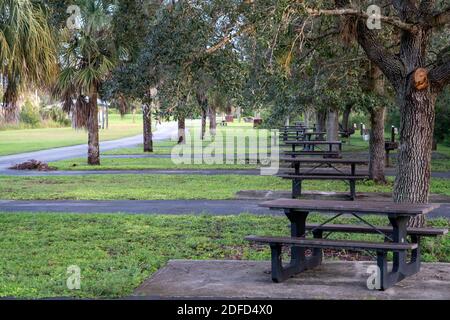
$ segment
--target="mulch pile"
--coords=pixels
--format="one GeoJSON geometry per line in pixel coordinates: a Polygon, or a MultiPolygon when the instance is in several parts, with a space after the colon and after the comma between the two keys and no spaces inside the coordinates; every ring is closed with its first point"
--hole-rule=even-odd
{"type": "Polygon", "coordinates": [[[17,170],[28,170],[47,171],[54,171],[57,169],[54,167],[50,167],[47,163],[35,160],[30,160],[23,163],[15,165],[8,169],[17,170]]]}

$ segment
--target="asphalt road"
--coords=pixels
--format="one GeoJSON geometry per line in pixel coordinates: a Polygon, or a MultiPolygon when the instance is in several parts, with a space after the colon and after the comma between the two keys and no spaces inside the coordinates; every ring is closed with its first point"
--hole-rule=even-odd
{"type": "MultiPolygon", "coordinates": [[[[79,213],[83,214],[100,213],[148,214],[168,214],[173,215],[196,214],[223,215],[235,215],[243,213],[247,213],[259,215],[284,215],[282,211],[271,211],[265,208],[258,207],[262,200],[153,200],[144,201],[126,200],[102,201],[21,201],[0,200],[0,212],[41,212],[64,213],[79,213]]],[[[433,211],[429,216],[433,218],[440,217],[445,217],[450,218],[450,204],[442,204],[440,208],[433,211]]]]}

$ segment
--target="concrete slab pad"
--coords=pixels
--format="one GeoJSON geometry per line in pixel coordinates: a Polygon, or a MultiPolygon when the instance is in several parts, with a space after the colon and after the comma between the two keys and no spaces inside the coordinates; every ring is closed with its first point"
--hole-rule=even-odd
{"type": "Polygon", "coordinates": [[[372,262],[326,262],[318,268],[301,274],[281,284],[276,284],[271,281],[269,262],[253,261],[199,261],[173,260],[135,291],[133,298],[146,299],[172,299],[176,298],[185,299],[347,299],[354,300],[377,299],[450,299],[450,264],[443,263],[423,264],[421,273],[404,280],[392,288],[383,292],[369,290],[366,285],[369,275],[367,271],[368,266],[376,264],[372,262]]]}

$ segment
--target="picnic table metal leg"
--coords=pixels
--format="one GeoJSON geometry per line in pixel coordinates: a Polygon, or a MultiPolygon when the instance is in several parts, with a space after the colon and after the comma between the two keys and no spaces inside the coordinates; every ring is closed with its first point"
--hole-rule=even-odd
{"type": "Polygon", "coordinates": [[[356,199],[356,182],[355,180],[351,180],[349,181],[350,187],[350,199],[353,201],[357,200],[356,199]]]}
{"type": "Polygon", "coordinates": [[[293,179],[292,182],[292,198],[295,199],[301,197],[302,193],[301,188],[302,190],[302,180],[297,179],[293,179]]]}
{"type": "MultiPolygon", "coordinates": [[[[291,262],[285,267],[283,266],[282,255],[282,246],[278,244],[271,244],[272,256],[272,278],[274,282],[279,283],[293,276],[306,270],[311,269],[321,264],[322,260],[322,249],[314,249],[311,257],[306,257],[305,253],[306,249],[299,247],[291,246],[291,262]]],[[[306,229],[306,220],[309,213],[307,212],[294,212],[287,210],[285,213],[291,223],[291,236],[296,238],[305,237],[306,229]]],[[[322,233],[315,233],[313,237],[322,237],[322,233]]]]}
{"type": "MultiPolygon", "coordinates": [[[[412,251],[410,261],[407,261],[407,252],[393,252],[393,261],[392,270],[388,272],[387,256],[387,252],[377,252],[377,261],[380,272],[381,290],[387,289],[393,286],[397,283],[405,278],[414,274],[420,271],[421,260],[420,251],[420,237],[414,235],[411,239],[413,243],[417,243],[419,245],[418,249],[412,251]]],[[[403,243],[407,242],[407,224],[409,220],[409,217],[401,216],[403,217],[388,217],[391,223],[393,228],[392,238],[394,242],[403,243]]]]}

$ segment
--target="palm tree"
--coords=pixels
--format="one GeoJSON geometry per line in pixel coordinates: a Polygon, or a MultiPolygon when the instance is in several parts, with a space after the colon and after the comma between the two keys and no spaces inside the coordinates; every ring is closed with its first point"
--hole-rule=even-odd
{"type": "Polygon", "coordinates": [[[17,123],[19,112],[17,102],[22,89],[27,85],[46,85],[52,82],[56,74],[57,68],[57,63],[55,45],[53,36],[44,13],[38,5],[33,4],[31,0],[2,0],[0,3],[0,72],[7,80],[7,85],[3,97],[3,113],[5,122],[10,123],[17,123]]]}
{"type": "Polygon", "coordinates": [[[61,71],[57,80],[55,94],[62,99],[65,111],[72,114],[73,127],[77,129],[88,129],[88,165],[100,165],[98,113],[97,100],[102,83],[106,80],[115,66],[118,55],[112,39],[111,8],[101,1],[95,0],[80,1],[81,17],[81,28],[77,30],[64,30],[61,57],[61,71]]]}

